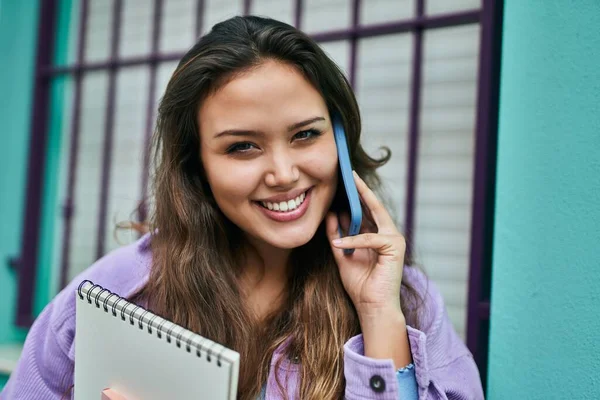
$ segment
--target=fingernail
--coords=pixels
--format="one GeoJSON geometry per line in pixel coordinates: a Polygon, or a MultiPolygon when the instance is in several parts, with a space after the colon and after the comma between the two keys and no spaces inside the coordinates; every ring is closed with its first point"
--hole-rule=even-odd
{"type": "Polygon", "coordinates": [[[359,177],[355,170],[352,171],[352,172],[355,178],[359,178],[359,177]]]}
{"type": "Polygon", "coordinates": [[[335,245],[338,245],[342,243],[342,239],[335,239],[331,242],[335,245]]]}

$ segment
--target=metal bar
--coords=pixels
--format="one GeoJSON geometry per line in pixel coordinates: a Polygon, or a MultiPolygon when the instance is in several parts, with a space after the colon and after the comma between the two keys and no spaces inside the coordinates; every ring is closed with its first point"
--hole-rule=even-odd
{"type": "Polygon", "coordinates": [[[477,120],[476,125],[473,198],[471,229],[470,267],[468,289],[467,326],[467,344],[479,368],[484,388],[486,388],[489,329],[489,303],[493,238],[497,144],[498,115],[503,2],[498,0],[484,0],[483,4],[481,25],[477,120]]]}
{"type": "MultiPolygon", "coordinates": [[[[35,79],[34,97],[32,111],[32,125],[30,133],[24,225],[22,233],[20,259],[18,265],[18,290],[17,299],[16,326],[27,327],[35,320],[33,308],[39,250],[42,202],[43,198],[44,178],[48,137],[50,90],[50,80],[37,75],[35,79]]],[[[36,70],[44,65],[51,65],[54,52],[57,9],[57,0],[49,0],[41,3],[38,26],[37,39],[36,70]]]]}
{"type": "MultiPolygon", "coordinates": [[[[481,10],[471,10],[458,13],[434,16],[423,16],[410,20],[367,26],[359,26],[352,28],[314,34],[310,36],[320,43],[351,39],[352,37],[361,38],[409,32],[419,29],[434,29],[480,22],[481,10]]],[[[167,53],[169,54],[154,53],[144,56],[110,60],[105,62],[99,62],[57,67],[45,67],[40,72],[45,75],[71,74],[77,71],[91,71],[139,65],[155,61],[160,62],[181,60],[185,52],[167,53]]]]}
{"type": "Polygon", "coordinates": [[[489,320],[490,316],[490,302],[488,301],[483,301],[478,304],[478,316],[480,320],[489,320]]]}
{"type": "MultiPolygon", "coordinates": [[[[141,192],[140,197],[141,201],[138,210],[138,221],[145,222],[147,218],[147,207],[146,200],[148,185],[150,157],[150,146],[153,127],[153,120],[155,105],[155,98],[157,74],[157,62],[150,63],[150,81],[147,106],[146,124],[143,137],[144,145],[143,150],[144,154],[143,159],[141,192]]],[[[163,4],[163,0],[154,0],[154,14],[153,25],[152,48],[152,52],[156,53],[158,51],[159,39],[161,32],[161,16],[163,4]]]]}
{"type": "Polygon", "coordinates": [[[195,30],[196,34],[194,38],[194,42],[196,42],[201,34],[202,34],[203,26],[203,20],[205,7],[205,3],[204,0],[197,0],[196,7],[196,19],[195,30]]]}
{"type": "Polygon", "coordinates": [[[303,0],[295,0],[295,12],[294,25],[297,29],[301,29],[302,18],[303,6],[303,0]]]}
{"type": "Polygon", "coordinates": [[[70,74],[95,71],[137,66],[154,62],[160,63],[161,62],[177,61],[181,59],[185,53],[181,52],[169,53],[164,54],[160,53],[150,54],[147,56],[139,56],[122,59],[118,59],[106,61],[81,64],[75,64],[68,66],[47,67],[41,70],[43,75],[55,75],[70,74]]]}
{"type": "MultiPolygon", "coordinates": [[[[111,68],[109,71],[109,81],[106,110],[106,121],[105,125],[103,150],[100,200],[99,205],[97,237],[96,258],[100,258],[104,255],[105,247],[106,221],[106,217],[108,209],[109,189],[109,182],[111,167],[114,130],[115,99],[116,93],[116,74],[117,68],[111,68]]],[[[115,0],[113,4],[113,15],[111,45],[111,53],[110,58],[113,60],[118,57],[122,12],[122,4],[123,0],[115,0]]]]}
{"type": "Polygon", "coordinates": [[[244,0],[243,7],[243,15],[249,15],[251,11],[251,9],[252,3],[251,5],[251,0],[244,0]]]}
{"type": "MultiPolygon", "coordinates": [[[[69,165],[67,181],[67,191],[65,204],[63,206],[64,229],[61,253],[60,288],[64,288],[68,284],[69,270],[69,258],[71,246],[72,224],[72,219],[74,208],[74,197],[77,168],[77,159],[79,147],[81,109],[82,85],[83,77],[81,73],[77,72],[74,76],[74,87],[73,110],[71,125],[71,135],[69,155],[69,165]]],[[[87,25],[89,10],[89,0],[84,0],[81,5],[78,36],[77,62],[82,62],[85,58],[85,45],[87,33],[87,25]]]]}
{"type": "MultiPolygon", "coordinates": [[[[407,187],[405,209],[405,218],[404,235],[407,243],[406,258],[411,261],[414,233],[415,205],[418,160],[421,98],[422,62],[423,32],[422,28],[417,28],[414,33],[413,69],[412,74],[411,99],[409,119],[408,152],[407,187]]],[[[416,5],[416,14],[417,18],[423,17],[424,9],[424,0],[417,0],[416,5]]]]}
{"type": "MultiPolygon", "coordinates": [[[[356,84],[356,69],[357,55],[358,37],[355,35],[350,38],[350,47],[349,74],[349,80],[352,87],[355,88],[356,84]]],[[[352,28],[355,32],[358,28],[360,19],[360,10],[361,0],[353,0],[352,7],[352,28]]]]}

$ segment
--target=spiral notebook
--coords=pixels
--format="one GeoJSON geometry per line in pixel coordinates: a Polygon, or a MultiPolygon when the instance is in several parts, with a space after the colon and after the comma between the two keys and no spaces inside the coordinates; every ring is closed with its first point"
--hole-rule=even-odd
{"type": "Polygon", "coordinates": [[[74,396],[75,400],[101,399],[103,390],[108,388],[129,400],[199,399],[232,400],[236,398],[237,392],[239,364],[239,353],[220,345],[160,317],[132,303],[102,287],[86,280],[80,284],[76,294],[76,322],[74,396]]]}

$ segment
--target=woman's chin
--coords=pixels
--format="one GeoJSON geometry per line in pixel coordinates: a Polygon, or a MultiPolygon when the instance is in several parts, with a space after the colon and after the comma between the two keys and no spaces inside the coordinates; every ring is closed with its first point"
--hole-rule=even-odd
{"type": "Polygon", "coordinates": [[[282,240],[280,239],[276,241],[270,242],[270,245],[277,248],[287,250],[291,250],[302,246],[306,244],[310,241],[311,238],[307,238],[306,240],[297,240],[299,239],[291,240],[282,240]]]}
{"type": "Polygon", "coordinates": [[[314,236],[315,232],[307,232],[305,231],[300,233],[282,233],[278,235],[268,235],[271,237],[265,237],[261,238],[263,242],[267,243],[271,246],[281,249],[291,250],[302,246],[308,243],[314,236]]]}

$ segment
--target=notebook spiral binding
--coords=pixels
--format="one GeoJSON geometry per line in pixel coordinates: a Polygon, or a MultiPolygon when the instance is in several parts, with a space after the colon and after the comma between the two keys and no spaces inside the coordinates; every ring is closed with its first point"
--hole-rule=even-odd
{"type": "MultiPolygon", "coordinates": [[[[89,280],[84,280],[79,285],[77,292],[80,299],[85,300],[90,304],[94,303],[98,310],[101,306],[107,314],[110,310],[114,318],[120,315],[121,321],[127,321],[126,314],[129,314],[129,322],[131,326],[135,325],[137,319],[137,325],[140,330],[146,329],[150,335],[155,331],[158,338],[162,340],[163,334],[169,344],[174,338],[177,348],[181,348],[183,334],[187,331],[180,328],[180,332],[173,336],[173,330],[178,326],[154,314],[147,322],[144,322],[144,318],[150,311],[138,305],[129,302],[124,298],[97,284],[89,280]],[[92,285],[84,294],[83,288],[87,282],[92,285]],[[118,304],[123,301],[128,303],[118,311],[118,304]],[[142,314],[138,317],[135,312],[142,309],[142,314]],[[104,292],[109,294],[101,301],[101,297],[104,292]],[[116,296],[116,300],[110,305],[110,299],[116,296]],[[168,329],[162,328],[166,324],[170,325],[168,329]],[[134,306],[129,313],[127,307],[134,306]],[[100,289],[97,293],[93,294],[94,289],[100,289]],[[154,321],[157,319],[161,320],[157,325],[154,321]]],[[[217,366],[221,367],[221,355],[225,347],[221,346],[222,350],[215,354],[212,349],[218,343],[210,341],[210,345],[206,347],[198,343],[193,343],[191,334],[185,341],[185,349],[188,353],[192,353],[194,348],[197,357],[201,358],[202,352],[206,353],[206,360],[212,363],[212,358],[216,356],[216,362],[217,366]]]]}

